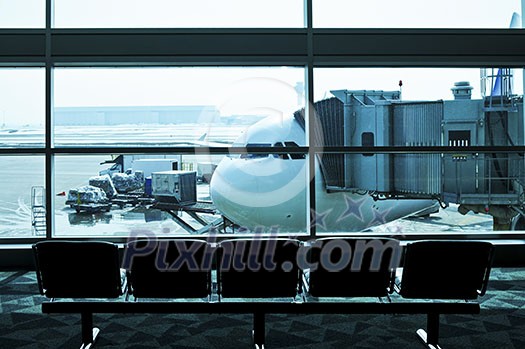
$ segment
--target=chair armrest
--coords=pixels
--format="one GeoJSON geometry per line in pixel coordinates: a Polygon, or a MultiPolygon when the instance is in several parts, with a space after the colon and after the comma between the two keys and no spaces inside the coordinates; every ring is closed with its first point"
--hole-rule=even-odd
{"type": "Polygon", "coordinates": [[[120,294],[123,295],[127,293],[128,289],[127,275],[127,271],[124,269],[120,269],[120,279],[121,285],[120,294]]]}
{"type": "Polygon", "coordinates": [[[398,294],[400,294],[401,289],[401,285],[400,283],[398,284],[394,284],[394,288],[393,286],[394,291],[398,294]]]}
{"type": "Polygon", "coordinates": [[[130,277],[130,272],[129,270],[125,270],[125,280],[122,285],[125,296],[126,301],[128,301],[130,296],[133,294],[133,290],[129,281],[130,277]]]}
{"type": "Polygon", "coordinates": [[[388,294],[393,294],[395,290],[396,286],[395,280],[396,276],[396,271],[395,269],[390,272],[390,281],[388,289],[388,294]]]}
{"type": "Polygon", "coordinates": [[[309,270],[304,270],[300,271],[300,289],[301,289],[303,294],[308,295],[309,293],[309,270]]]}
{"type": "Polygon", "coordinates": [[[489,278],[494,257],[495,249],[493,245],[489,255],[489,261],[488,266],[485,270],[483,277],[483,279],[482,286],[480,290],[478,290],[478,296],[484,296],[487,290],[488,286],[489,278]]]}
{"type": "Polygon", "coordinates": [[[39,292],[41,295],[45,295],[44,289],[43,288],[41,276],[40,271],[39,260],[37,256],[38,252],[38,250],[36,246],[36,244],[35,243],[32,247],[35,265],[36,267],[36,275],[39,292]]]}
{"type": "Polygon", "coordinates": [[[401,278],[394,275],[394,278],[393,289],[395,293],[400,294],[402,286],[402,280],[401,278]]]}
{"type": "Polygon", "coordinates": [[[488,266],[485,271],[483,278],[482,286],[480,290],[478,290],[478,296],[484,296],[486,292],[488,287],[489,277],[491,271],[491,267],[494,253],[492,251],[490,258],[490,262],[488,266]]]}

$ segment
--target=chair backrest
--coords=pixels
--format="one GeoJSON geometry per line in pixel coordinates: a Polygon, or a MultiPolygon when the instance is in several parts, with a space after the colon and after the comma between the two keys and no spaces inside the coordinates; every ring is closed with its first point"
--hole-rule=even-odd
{"type": "Polygon", "coordinates": [[[39,242],[33,245],[36,267],[37,278],[41,294],[51,298],[114,298],[122,295],[122,290],[118,246],[109,242],[100,241],[96,242],[88,241],[66,241],[50,240],[39,242]]]}
{"type": "Polygon", "coordinates": [[[238,239],[226,240],[220,243],[218,251],[218,292],[221,297],[244,298],[270,298],[293,297],[297,295],[299,283],[299,269],[297,265],[297,254],[300,244],[298,240],[282,238],[255,238],[251,239],[238,239]]]}
{"type": "Polygon", "coordinates": [[[394,283],[395,271],[399,263],[401,252],[399,241],[392,239],[377,239],[362,237],[364,238],[325,238],[312,241],[309,250],[309,262],[310,266],[309,281],[309,294],[315,297],[382,297],[392,292],[394,283]]]}
{"type": "Polygon", "coordinates": [[[479,295],[483,295],[486,290],[493,258],[494,248],[491,243],[479,241],[419,241],[406,245],[400,294],[406,298],[455,299],[476,299],[479,295]]]}
{"type": "Polygon", "coordinates": [[[128,281],[131,293],[138,298],[205,298],[210,294],[211,286],[211,264],[213,251],[210,245],[205,241],[193,239],[175,240],[146,239],[133,241],[128,243],[124,255],[123,267],[128,270],[128,281]]]}

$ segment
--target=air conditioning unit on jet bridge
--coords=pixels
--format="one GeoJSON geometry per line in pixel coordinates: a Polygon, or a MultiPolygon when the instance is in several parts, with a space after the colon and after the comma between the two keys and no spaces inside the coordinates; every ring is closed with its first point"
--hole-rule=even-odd
{"type": "Polygon", "coordinates": [[[161,171],[161,172],[152,172],[152,195],[160,202],[181,204],[182,205],[188,205],[196,203],[197,199],[196,186],[196,171],[161,171]]]}

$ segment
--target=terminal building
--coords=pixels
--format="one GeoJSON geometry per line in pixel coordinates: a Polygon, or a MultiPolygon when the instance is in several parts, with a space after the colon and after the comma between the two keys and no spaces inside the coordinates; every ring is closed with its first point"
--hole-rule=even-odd
{"type": "Polygon", "coordinates": [[[171,124],[200,123],[207,124],[220,122],[220,112],[213,106],[146,106],[140,107],[135,106],[131,107],[59,107],[54,110],[54,121],[56,126],[104,126],[124,124],[158,124],[162,125],[171,124]]]}

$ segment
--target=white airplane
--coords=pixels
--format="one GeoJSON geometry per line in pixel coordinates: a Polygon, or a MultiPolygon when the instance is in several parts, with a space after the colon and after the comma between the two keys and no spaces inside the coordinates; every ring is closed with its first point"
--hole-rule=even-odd
{"type": "MultiPolygon", "coordinates": [[[[307,196],[307,173],[308,161],[302,156],[279,155],[244,154],[227,156],[218,165],[211,180],[210,189],[212,200],[219,211],[227,218],[238,225],[251,231],[275,229],[279,232],[304,232],[306,228],[307,196]]],[[[311,213],[311,223],[316,224],[318,232],[355,232],[429,210],[434,212],[437,206],[436,200],[375,200],[368,194],[360,194],[353,192],[328,192],[325,187],[319,165],[315,165],[316,194],[316,212],[311,213]]],[[[252,126],[232,146],[305,146],[305,133],[294,117],[282,119],[268,118],[260,121],[252,126]]]]}

